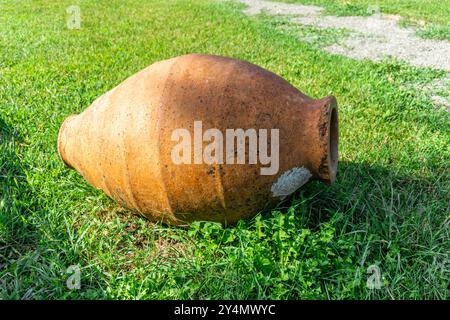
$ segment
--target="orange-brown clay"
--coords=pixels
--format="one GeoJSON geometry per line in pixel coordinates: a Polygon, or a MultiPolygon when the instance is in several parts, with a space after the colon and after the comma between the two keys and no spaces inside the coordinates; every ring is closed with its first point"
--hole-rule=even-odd
{"type": "Polygon", "coordinates": [[[279,76],[250,63],[218,56],[191,54],[156,63],[137,73],[97,99],[81,114],[68,117],[61,126],[58,138],[58,152],[66,165],[78,171],[93,186],[101,189],[109,196],[121,204],[144,215],[149,219],[179,225],[187,224],[195,220],[209,220],[232,224],[243,218],[251,217],[263,209],[269,207],[304,183],[296,180],[295,175],[303,170],[314,178],[330,184],[334,181],[337,169],[338,125],[336,99],[332,96],[316,100],[303,94],[279,76]],[[224,163],[176,164],[171,157],[172,151],[179,141],[171,141],[174,129],[185,128],[194,136],[194,121],[202,121],[203,132],[210,128],[216,128],[225,134],[226,129],[279,129],[279,169],[275,175],[261,175],[262,164],[230,164],[224,163]]]}

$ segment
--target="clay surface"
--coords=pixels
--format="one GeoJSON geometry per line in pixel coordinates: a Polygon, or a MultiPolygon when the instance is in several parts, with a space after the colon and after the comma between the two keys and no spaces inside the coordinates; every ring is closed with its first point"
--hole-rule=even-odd
{"type": "Polygon", "coordinates": [[[337,107],[335,98],[331,96],[316,100],[306,96],[279,76],[247,62],[218,56],[192,54],[158,62],[132,76],[99,98],[81,114],[68,117],[61,126],[58,138],[58,152],[66,165],[78,171],[93,186],[101,189],[120,204],[144,215],[151,220],[180,225],[184,225],[196,220],[208,220],[232,224],[243,218],[248,218],[279,201],[278,195],[283,197],[294,190],[293,185],[300,186],[310,178],[332,183],[335,179],[337,167],[338,128],[337,107]],[[203,130],[215,128],[222,132],[228,129],[279,129],[279,168],[275,175],[262,175],[260,169],[264,166],[260,163],[231,164],[223,163],[175,164],[171,155],[176,142],[171,139],[174,130],[184,128],[194,135],[194,121],[202,121],[203,130]],[[279,178],[287,172],[297,172],[295,168],[304,168],[303,180],[289,173],[289,186],[280,184],[279,178]]]}

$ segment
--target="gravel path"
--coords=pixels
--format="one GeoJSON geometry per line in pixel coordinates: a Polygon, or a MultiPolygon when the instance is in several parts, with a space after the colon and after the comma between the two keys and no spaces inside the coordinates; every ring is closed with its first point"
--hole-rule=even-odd
{"type": "MultiPolygon", "coordinates": [[[[319,6],[291,4],[260,0],[237,0],[247,5],[243,12],[249,15],[254,15],[264,12],[273,15],[289,15],[291,22],[321,28],[342,28],[351,31],[351,35],[337,44],[321,48],[331,53],[343,55],[356,59],[369,59],[373,61],[379,61],[388,57],[392,57],[406,62],[414,66],[433,68],[450,72],[450,45],[450,41],[425,39],[418,37],[415,29],[399,27],[397,23],[401,17],[396,15],[387,15],[378,13],[368,17],[356,16],[329,16],[323,15],[324,9],[319,6]]],[[[446,97],[430,94],[435,104],[450,109],[450,103],[446,97]]],[[[450,73],[440,81],[437,89],[441,90],[443,82],[448,87],[450,81],[450,73]]]]}

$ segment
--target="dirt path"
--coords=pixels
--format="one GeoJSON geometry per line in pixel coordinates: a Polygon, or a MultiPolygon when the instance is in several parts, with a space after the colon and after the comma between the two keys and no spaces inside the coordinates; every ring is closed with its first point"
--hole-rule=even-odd
{"type": "MultiPolygon", "coordinates": [[[[254,15],[264,12],[273,15],[285,15],[289,17],[290,21],[302,25],[306,25],[321,28],[343,28],[351,32],[350,36],[335,44],[321,48],[331,53],[343,55],[356,59],[369,59],[373,61],[379,61],[388,57],[392,57],[406,62],[414,66],[433,68],[450,72],[450,42],[420,38],[416,34],[416,29],[399,27],[398,22],[401,17],[396,15],[388,15],[377,13],[371,16],[364,17],[360,16],[329,16],[323,15],[325,9],[315,6],[283,3],[260,0],[238,0],[248,6],[244,11],[247,15],[254,15]]],[[[450,103],[447,96],[445,97],[436,94],[437,91],[441,92],[443,87],[449,89],[450,73],[444,78],[436,81],[436,85],[430,84],[423,90],[429,90],[431,99],[437,105],[450,110],[450,103]]]]}

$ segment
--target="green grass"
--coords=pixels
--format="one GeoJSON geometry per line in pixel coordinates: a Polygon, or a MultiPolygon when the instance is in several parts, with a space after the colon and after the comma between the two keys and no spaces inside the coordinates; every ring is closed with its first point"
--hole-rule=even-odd
{"type": "Polygon", "coordinates": [[[399,1],[385,0],[277,0],[283,2],[315,5],[326,8],[326,14],[341,16],[346,16],[359,15],[364,16],[373,14],[373,9],[378,8],[381,13],[390,14],[397,14],[403,17],[402,26],[412,26],[418,28],[417,34],[422,37],[450,41],[450,0],[403,0],[399,1]]]}
{"type": "Polygon", "coordinates": [[[82,299],[86,298],[153,299],[231,298],[324,299],[449,299],[450,271],[449,208],[450,114],[434,108],[426,95],[406,84],[427,83],[442,76],[442,72],[414,68],[392,61],[376,64],[327,54],[258,18],[246,18],[235,4],[203,1],[75,1],[82,9],[82,30],[68,30],[65,25],[65,8],[73,2],[42,1],[1,1],[0,9],[0,299],[82,299]],[[62,120],[70,114],[81,112],[98,96],[139,70],[156,61],[191,52],[218,54],[248,60],[279,74],[310,96],[317,97],[333,94],[338,98],[340,112],[340,166],[336,184],[330,187],[317,182],[308,184],[273,211],[261,214],[232,228],[223,228],[217,224],[201,222],[183,229],[151,223],[119,207],[99,191],[92,188],[75,172],[64,167],[56,152],[57,133],[62,120]],[[81,266],[81,290],[69,290],[66,286],[67,268],[72,265],[81,266]],[[382,288],[367,289],[367,268],[376,264],[381,270],[382,288]]]}

